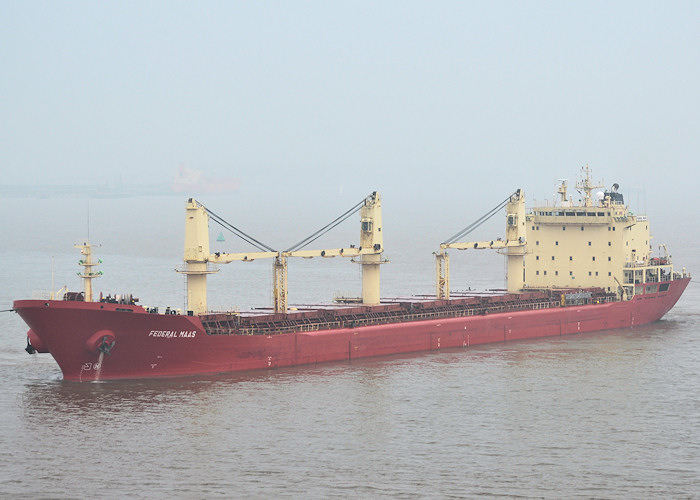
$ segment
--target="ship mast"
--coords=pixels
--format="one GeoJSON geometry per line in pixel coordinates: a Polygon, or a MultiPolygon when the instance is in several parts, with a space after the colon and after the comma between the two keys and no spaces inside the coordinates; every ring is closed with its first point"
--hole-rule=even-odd
{"type": "Polygon", "coordinates": [[[582,191],[584,197],[582,201],[584,207],[589,207],[593,206],[593,199],[591,196],[591,192],[595,189],[604,189],[604,185],[594,185],[591,176],[589,166],[587,163],[581,170],[581,178],[577,181],[576,185],[576,189],[581,193],[582,191]]]}
{"type": "Polygon", "coordinates": [[[217,269],[209,267],[209,243],[208,216],[203,205],[192,198],[187,201],[186,210],[185,238],[184,249],[184,259],[186,266],[184,270],[176,270],[187,276],[187,309],[195,314],[200,314],[207,311],[207,291],[206,276],[219,271],[217,269]]]}
{"type": "Polygon", "coordinates": [[[75,248],[79,248],[84,258],[79,261],[79,265],[84,267],[83,273],[78,273],[78,276],[82,278],[84,282],[84,301],[89,302],[93,302],[92,284],[92,280],[101,276],[103,272],[94,272],[93,268],[101,263],[101,259],[96,262],[92,262],[92,245],[87,241],[80,244],[75,244],[75,248]]]}
{"type": "Polygon", "coordinates": [[[361,221],[360,248],[372,249],[374,253],[361,255],[360,265],[362,266],[362,304],[367,305],[380,304],[380,279],[381,251],[383,247],[381,208],[381,201],[379,196],[376,192],[373,197],[367,200],[360,211],[361,221]]]}

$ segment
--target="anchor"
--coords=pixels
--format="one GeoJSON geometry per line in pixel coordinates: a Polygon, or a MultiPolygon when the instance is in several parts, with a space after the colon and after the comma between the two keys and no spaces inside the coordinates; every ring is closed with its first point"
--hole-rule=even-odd
{"type": "Polygon", "coordinates": [[[100,345],[97,347],[98,351],[99,351],[107,355],[110,355],[110,351],[114,346],[116,341],[112,341],[111,343],[107,341],[109,337],[105,336],[104,336],[100,345]]]}
{"type": "Polygon", "coordinates": [[[27,346],[25,347],[25,351],[29,354],[35,354],[37,351],[31,344],[29,340],[29,337],[27,337],[27,346]]]}

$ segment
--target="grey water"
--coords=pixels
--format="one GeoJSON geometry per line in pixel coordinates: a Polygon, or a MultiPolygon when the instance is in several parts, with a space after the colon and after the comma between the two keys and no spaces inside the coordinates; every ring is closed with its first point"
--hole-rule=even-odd
{"type": "MultiPolygon", "coordinates": [[[[28,355],[24,352],[26,327],[14,312],[0,312],[0,496],[10,498],[258,498],[283,497],[326,498],[700,498],[700,288],[694,280],[675,308],[657,323],[629,329],[358,361],[202,377],[78,384],[65,382],[50,355],[28,355]]],[[[94,287],[107,293],[134,293],[146,305],[182,307],[184,280],[172,270],[181,263],[183,202],[164,198],[144,200],[107,200],[91,206],[91,234],[104,274],[94,287]]],[[[62,286],[78,289],[79,254],[71,246],[85,235],[85,201],[58,205],[55,200],[15,200],[2,206],[21,215],[0,227],[0,309],[9,309],[15,299],[30,298],[35,290],[48,290],[62,286]]],[[[391,262],[382,268],[382,294],[388,296],[433,292],[432,244],[441,238],[428,229],[411,245],[410,227],[399,228],[391,239],[387,218],[386,249],[391,262]]],[[[358,267],[344,259],[290,262],[290,301],[300,303],[328,302],[334,294],[359,291],[358,267]]],[[[270,305],[271,275],[269,262],[258,261],[225,269],[209,279],[210,304],[244,308],[270,305]]],[[[503,287],[502,257],[475,252],[452,260],[453,289],[503,287]]],[[[676,241],[666,238],[677,265],[698,272],[700,260],[693,250],[700,242],[676,241]]],[[[251,227],[264,225],[250,218],[251,227]]]]}

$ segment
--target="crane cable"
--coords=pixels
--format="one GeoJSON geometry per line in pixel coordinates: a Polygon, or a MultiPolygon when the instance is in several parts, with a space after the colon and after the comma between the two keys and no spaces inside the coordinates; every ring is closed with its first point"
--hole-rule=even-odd
{"type": "Polygon", "coordinates": [[[352,215],[358,212],[365,203],[368,198],[375,196],[376,192],[368,196],[341,215],[317,231],[301,241],[284,251],[290,252],[302,249],[306,246],[322,236],[341,223],[348,219],[352,215]]]}
{"type": "Polygon", "coordinates": [[[276,250],[252,237],[234,226],[207,208],[203,206],[204,209],[215,222],[232,233],[261,251],[265,251],[276,252],[276,250]]]}
{"type": "Polygon", "coordinates": [[[510,195],[498,205],[481,217],[454,235],[443,242],[442,244],[451,244],[462,238],[479,227],[491,218],[509,202],[513,195],[518,194],[515,192],[510,195]]]}

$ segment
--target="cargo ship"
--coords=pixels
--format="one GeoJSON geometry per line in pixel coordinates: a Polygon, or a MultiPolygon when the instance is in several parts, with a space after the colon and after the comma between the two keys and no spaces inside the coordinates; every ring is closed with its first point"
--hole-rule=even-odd
{"type": "Polygon", "coordinates": [[[141,306],[133,295],[101,295],[93,300],[92,281],[99,276],[89,242],[80,243],[83,290],[39,300],[15,300],[13,308],[29,326],[26,351],[52,354],[67,381],[170,377],[265,369],[452,348],[467,348],[476,345],[633,327],[659,320],[674,306],[692,278],[686,270],[676,271],[665,245],[653,256],[648,218],[630,211],[616,183],[609,190],[593,183],[587,165],[575,186],[582,197],[575,203],[569,196],[567,182],[562,180],[552,201],[526,210],[524,190],[518,189],[487,214],[439,245],[435,255],[435,296],[392,300],[380,299],[380,267],[385,263],[380,194],[373,192],[345,214],[291,248],[280,252],[250,237],[191,197],[186,203],[184,266],[179,270],[187,280],[186,308],[182,311],[141,306]],[[296,257],[347,257],[362,267],[362,297],[325,307],[289,308],[287,301],[287,260],[296,257]],[[267,258],[273,262],[273,310],[266,313],[210,310],[207,305],[207,277],[217,272],[219,264],[267,258]],[[489,294],[450,294],[449,253],[457,250],[474,251],[489,249],[502,253],[507,263],[507,290],[489,294]],[[358,212],[360,216],[360,243],[344,248],[317,250],[303,249],[326,231],[358,212]],[[210,253],[209,240],[210,219],[231,230],[258,248],[248,253],[210,253]],[[505,210],[505,236],[488,241],[462,241],[476,226],[505,210]]]}

